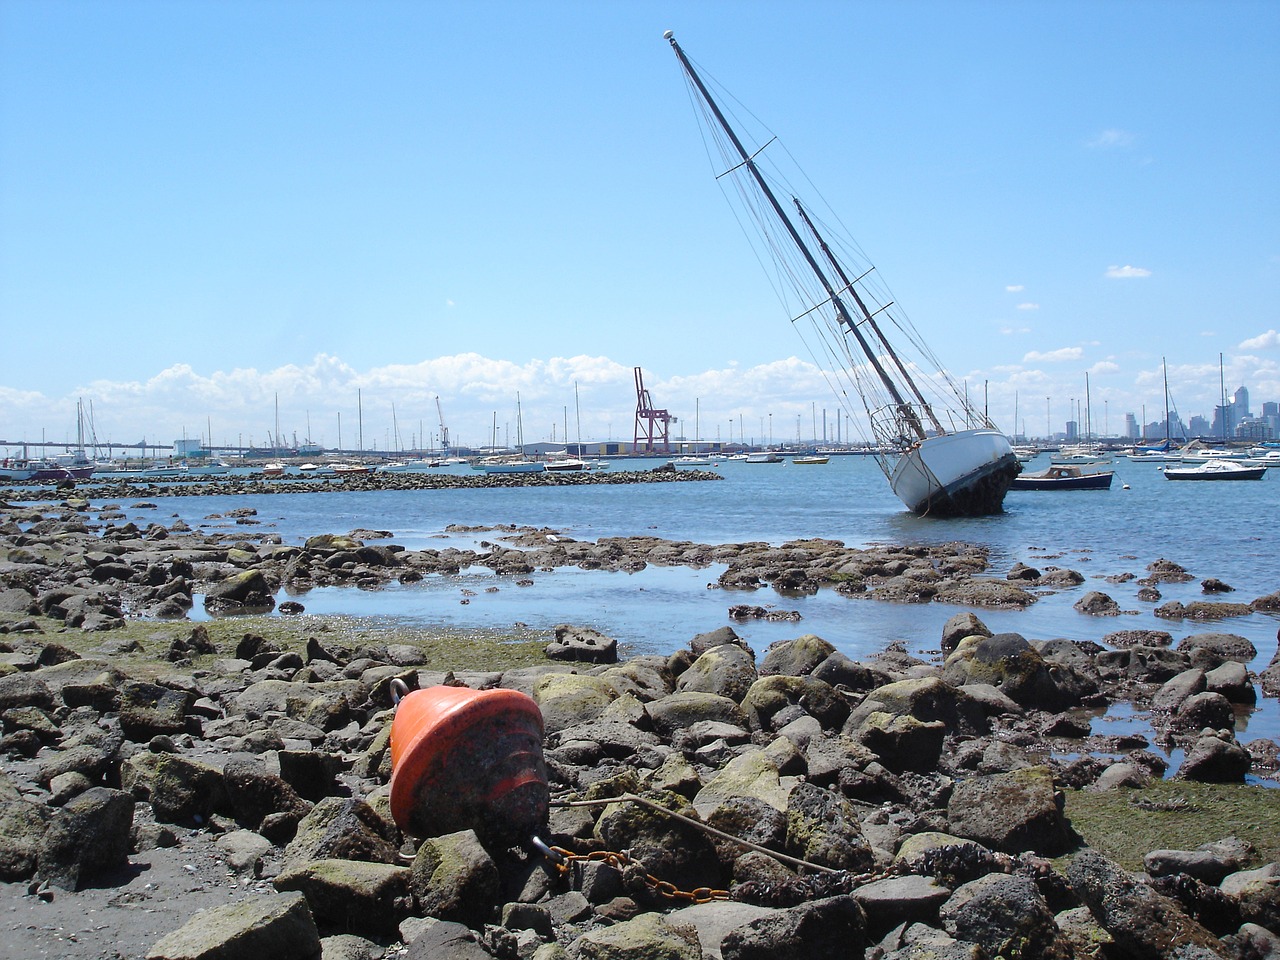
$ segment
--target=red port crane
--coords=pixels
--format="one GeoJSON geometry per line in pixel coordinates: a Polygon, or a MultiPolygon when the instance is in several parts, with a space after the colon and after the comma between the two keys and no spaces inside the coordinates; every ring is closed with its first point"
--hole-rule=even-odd
{"type": "Polygon", "coordinates": [[[664,409],[655,409],[648,391],[643,382],[642,368],[637,366],[634,370],[637,400],[633,449],[633,453],[656,454],[670,454],[669,435],[669,426],[678,419],[664,409]]]}

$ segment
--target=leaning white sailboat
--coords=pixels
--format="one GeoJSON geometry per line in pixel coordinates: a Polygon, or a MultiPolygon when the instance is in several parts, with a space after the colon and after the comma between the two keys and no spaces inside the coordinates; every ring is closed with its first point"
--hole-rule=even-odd
{"type": "MultiPolygon", "coordinates": [[[[1004,496],[1021,467],[1008,440],[967,398],[926,348],[894,301],[875,286],[874,267],[847,270],[848,255],[834,250],[809,210],[793,195],[791,212],[780,203],[759,160],[766,146],[749,153],[669,30],[664,35],[679,60],[711,137],[728,166],[721,179],[732,180],[743,198],[743,209],[761,232],[766,247],[778,263],[778,273],[801,299],[801,311],[792,324],[804,319],[820,333],[825,359],[838,362],[830,375],[844,377],[860,399],[870,427],[878,461],[895,494],[911,511],[932,516],[970,516],[1001,512],[1004,496]],[[903,345],[890,344],[883,333],[889,327],[902,335],[934,369],[903,360],[903,345]]],[[[836,384],[842,403],[849,394],[836,384]]]]}

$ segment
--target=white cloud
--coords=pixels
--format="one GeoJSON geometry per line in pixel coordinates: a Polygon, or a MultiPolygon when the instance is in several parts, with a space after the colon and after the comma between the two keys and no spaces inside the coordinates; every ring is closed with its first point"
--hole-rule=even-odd
{"type": "Polygon", "coordinates": [[[1017,335],[1026,334],[1031,332],[1031,328],[1027,327],[1019,327],[1005,326],[1000,329],[1000,333],[1004,335],[1017,335]]]}
{"type": "Polygon", "coordinates": [[[1087,146],[1094,149],[1118,149],[1127,148],[1133,145],[1135,138],[1133,134],[1122,129],[1110,128],[1102,131],[1087,142],[1087,146]]]}
{"type": "Polygon", "coordinates": [[[1078,360],[1083,356],[1083,350],[1079,347],[1065,347],[1057,350],[1046,352],[1032,351],[1023,356],[1023,363],[1060,362],[1078,360]]]}
{"type": "Polygon", "coordinates": [[[1021,311],[1029,311],[1038,310],[1040,305],[1038,303],[1028,302],[1017,304],[1017,309],[1021,311]]]}
{"type": "Polygon", "coordinates": [[[1112,279],[1145,278],[1151,276],[1151,271],[1145,268],[1137,267],[1129,265],[1121,266],[1112,265],[1105,271],[1105,276],[1112,279]]]}
{"type": "Polygon", "coordinates": [[[1006,292],[1015,293],[1024,291],[1025,287],[1021,284],[1014,285],[1007,285],[1005,288],[1006,292]]]}
{"type": "Polygon", "coordinates": [[[1245,350],[1256,350],[1273,349],[1280,346],[1280,334],[1274,329],[1269,329],[1268,331],[1256,337],[1244,340],[1238,345],[1238,349],[1245,350]]]}
{"type": "Polygon", "coordinates": [[[1113,361],[1107,360],[1098,362],[1091,367],[1088,372],[1094,375],[1110,374],[1119,372],[1121,367],[1113,361]]]}

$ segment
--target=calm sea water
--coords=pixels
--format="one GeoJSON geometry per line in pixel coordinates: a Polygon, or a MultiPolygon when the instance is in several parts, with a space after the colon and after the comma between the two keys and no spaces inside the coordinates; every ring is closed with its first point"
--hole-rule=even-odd
{"type": "MultiPolygon", "coordinates": [[[[641,534],[710,543],[825,537],[849,544],[973,542],[990,548],[993,575],[1002,576],[1015,562],[1079,570],[1087,579],[1083,586],[1048,595],[1024,611],[974,611],[994,631],[1014,631],[1034,640],[1061,637],[1094,641],[1117,629],[1163,629],[1178,639],[1214,629],[1248,637],[1260,652],[1251,669],[1263,670],[1276,652],[1280,616],[1258,613],[1217,622],[1177,622],[1154,617],[1154,605],[1137,601],[1137,582],[1107,584],[1105,577],[1128,572],[1141,577],[1157,557],[1178,561],[1197,579],[1185,585],[1160,585],[1164,600],[1204,599],[1199,581],[1212,575],[1236,589],[1220,599],[1246,602],[1280,589],[1274,530],[1280,479],[1270,476],[1258,482],[1168,482],[1154,465],[1115,461],[1116,480],[1110,491],[1010,492],[1003,515],[978,519],[934,520],[906,513],[870,457],[835,457],[827,465],[721,463],[721,482],[491,489],[164,498],[153,511],[119,503],[132,520],[167,522],[179,516],[194,528],[217,529],[222,522],[210,516],[252,505],[261,524],[237,530],[279,533],[286,543],[299,543],[312,534],[365,528],[389,530],[395,542],[411,548],[469,545],[494,534],[445,535],[448,524],[546,526],[578,539],[641,534]],[[1071,605],[1091,588],[1108,593],[1129,613],[1106,619],[1079,614],[1071,605]]],[[[964,608],[941,604],[903,605],[844,597],[826,590],[813,597],[784,598],[768,590],[744,593],[710,589],[723,569],[651,568],[632,574],[565,569],[535,575],[527,588],[481,569],[376,591],[324,587],[297,597],[311,614],[345,614],[437,625],[501,629],[518,622],[546,631],[561,621],[590,625],[618,639],[631,652],[671,652],[701,632],[726,624],[729,605],[745,602],[801,612],[803,622],[733,625],[759,652],[775,641],[815,632],[855,659],[871,655],[897,639],[921,657],[935,656],[944,621],[964,608]],[[464,589],[476,593],[462,605],[464,589]]],[[[1240,721],[1239,738],[1280,737],[1280,711],[1271,699],[1240,721]]],[[[612,471],[651,468],[657,460],[614,463],[612,471]]]]}

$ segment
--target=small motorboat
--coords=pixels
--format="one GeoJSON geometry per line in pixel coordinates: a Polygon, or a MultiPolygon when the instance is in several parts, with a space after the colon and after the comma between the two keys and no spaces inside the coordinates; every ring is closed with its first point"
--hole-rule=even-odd
{"type": "Polygon", "coordinates": [[[677,467],[687,467],[710,466],[711,462],[708,458],[691,455],[687,455],[676,458],[672,458],[668,462],[677,467]]]}
{"type": "Polygon", "coordinates": [[[816,455],[806,455],[793,457],[791,463],[798,465],[816,465],[829,463],[830,456],[816,455]]]}
{"type": "Polygon", "coordinates": [[[1035,473],[1024,473],[1014,478],[1011,489],[1016,490],[1054,490],[1109,489],[1114,475],[1114,471],[1088,471],[1072,465],[1051,465],[1048,469],[1035,473]]]}
{"type": "Polygon", "coordinates": [[[333,473],[338,476],[356,476],[370,474],[374,472],[374,468],[367,464],[362,463],[334,462],[329,465],[333,473]]]}
{"type": "Polygon", "coordinates": [[[1216,459],[1194,466],[1173,468],[1168,466],[1163,472],[1166,480],[1260,480],[1265,476],[1267,466],[1250,466],[1238,461],[1223,459],[1216,459]]]}

